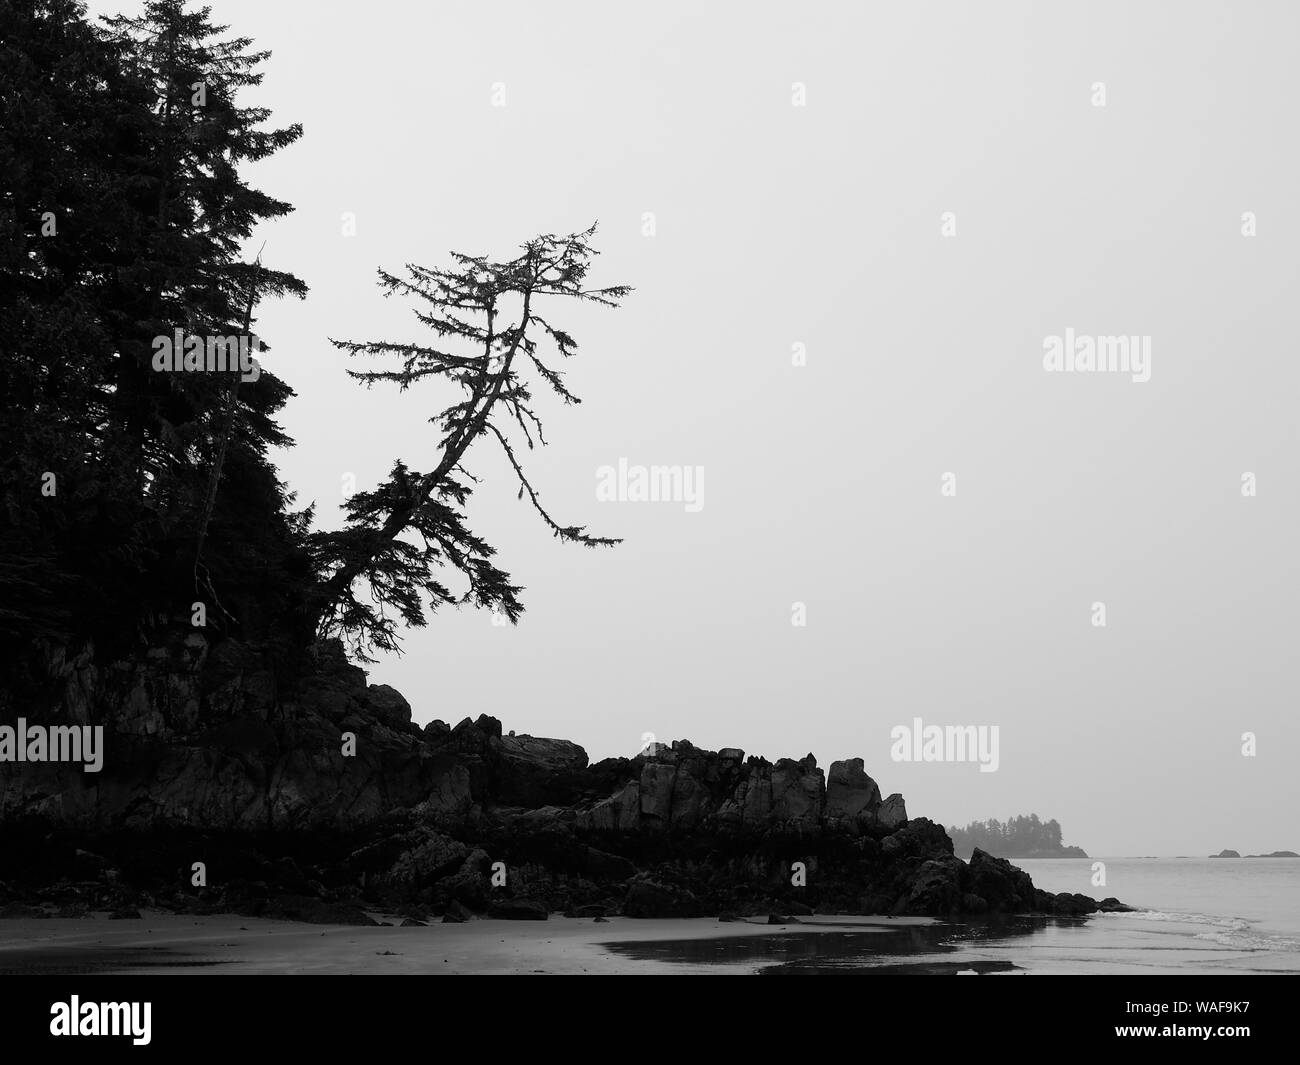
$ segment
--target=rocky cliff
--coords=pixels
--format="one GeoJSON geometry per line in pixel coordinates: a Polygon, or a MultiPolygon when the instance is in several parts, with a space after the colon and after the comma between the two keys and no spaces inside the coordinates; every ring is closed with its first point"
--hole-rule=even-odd
{"type": "Polygon", "coordinates": [[[183,633],[131,661],[97,663],[93,650],[44,649],[21,692],[0,693],[0,721],[104,726],[104,768],[93,774],[74,764],[0,762],[0,823],[8,843],[0,856],[0,904],[17,913],[68,913],[158,905],[185,911],[231,911],[329,921],[367,921],[362,909],[378,907],[453,920],[484,912],[513,917],[543,917],[549,912],[646,916],[835,912],[947,915],[998,912],[1086,913],[1120,904],[1035,890],[1027,874],[978,850],[963,863],[940,825],[908,815],[901,795],[883,797],[859,758],[834,762],[825,775],[812,756],[770,762],[735,749],[708,752],[683,741],[595,764],[571,741],[506,734],[491,716],[418,727],[404,698],[347,662],[338,644],[318,645],[291,682],[279,675],[267,650],[231,640],[212,643],[200,632],[183,633]]]}

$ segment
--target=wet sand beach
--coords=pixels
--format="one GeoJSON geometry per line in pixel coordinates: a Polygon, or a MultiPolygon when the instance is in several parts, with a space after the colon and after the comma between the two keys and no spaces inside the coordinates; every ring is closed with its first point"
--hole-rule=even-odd
{"type": "Polygon", "coordinates": [[[605,922],[557,917],[537,922],[486,920],[412,927],[324,926],[232,916],[195,917],[146,912],[141,920],[111,921],[104,915],[78,919],[21,919],[0,921],[0,974],[150,973],[479,974],[758,973],[768,975],[867,972],[891,974],[1197,973],[1296,971],[1294,955],[1236,948],[1199,937],[1197,926],[1124,914],[1081,919],[1015,919],[987,923],[957,924],[916,917],[810,917],[785,926],[706,919],[637,920],[617,917],[605,922]]]}
{"type": "Polygon", "coordinates": [[[675,946],[660,957],[651,956],[655,945],[779,938],[784,931],[803,937],[846,933],[889,939],[895,928],[917,928],[933,924],[929,918],[840,917],[804,918],[802,924],[786,926],[698,919],[635,920],[615,917],[606,922],[554,916],[546,921],[475,920],[461,924],[434,923],[423,927],[369,927],[325,926],[233,916],[197,917],[145,912],[141,920],[109,921],[105,915],[76,919],[21,919],[0,921],[0,974],[138,973],[260,973],[473,974],[671,972],[742,972],[755,968],[764,951],[735,954],[718,951],[715,957],[675,946]]]}

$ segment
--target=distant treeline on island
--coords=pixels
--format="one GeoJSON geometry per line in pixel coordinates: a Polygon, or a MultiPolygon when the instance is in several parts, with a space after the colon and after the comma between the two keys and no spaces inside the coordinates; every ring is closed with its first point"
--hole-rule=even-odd
{"type": "Polygon", "coordinates": [[[967,824],[966,828],[949,827],[948,832],[953,842],[955,855],[964,859],[969,858],[975,847],[1000,858],[1040,858],[1059,857],[1088,858],[1087,854],[1079,847],[1062,845],[1062,829],[1056,820],[1041,821],[1036,813],[1025,816],[1017,816],[1004,823],[995,819],[967,824]]]}
{"type": "MultiPolygon", "coordinates": [[[[1245,856],[1248,858],[1300,858],[1300,853],[1286,850],[1281,850],[1263,854],[1251,854],[1245,856]]],[[[1243,856],[1239,852],[1230,849],[1226,849],[1217,854],[1208,856],[1211,858],[1240,858],[1243,856]]]]}

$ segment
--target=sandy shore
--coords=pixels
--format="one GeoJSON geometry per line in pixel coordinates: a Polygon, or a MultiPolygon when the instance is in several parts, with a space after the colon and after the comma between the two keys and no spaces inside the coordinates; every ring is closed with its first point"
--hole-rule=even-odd
{"type": "MultiPolygon", "coordinates": [[[[804,934],[883,931],[933,923],[928,918],[810,917],[787,927],[709,919],[639,920],[615,917],[604,923],[555,916],[544,922],[485,920],[420,927],[360,927],[312,925],[232,916],[193,917],[145,911],[141,920],[108,920],[105,914],[81,919],[0,919],[0,973],[69,973],[92,972],[186,973],[525,974],[588,974],[752,971],[752,961],[675,961],[632,958],[606,949],[605,944],[804,934]]],[[[376,913],[376,919],[399,921],[376,913]]]]}
{"type": "Polygon", "coordinates": [[[142,920],[109,920],[105,914],[83,919],[0,919],[0,975],[115,973],[179,974],[545,974],[874,972],[878,974],[1267,973],[1300,971],[1300,955],[1293,951],[1243,949],[1207,938],[1203,925],[1147,920],[1143,914],[1117,914],[1088,919],[1035,920],[997,929],[918,918],[814,917],[786,926],[701,919],[638,920],[618,917],[605,922],[554,916],[545,922],[486,920],[408,928],[325,926],[230,916],[193,917],[146,911],[142,920]]]}

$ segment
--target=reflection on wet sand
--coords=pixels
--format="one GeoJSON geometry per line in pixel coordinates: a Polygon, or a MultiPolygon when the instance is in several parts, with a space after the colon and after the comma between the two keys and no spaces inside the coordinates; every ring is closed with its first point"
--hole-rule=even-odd
{"type": "Polygon", "coordinates": [[[958,954],[967,948],[1034,935],[1052,927],[1080,927],[1078,920],[1047,918],[1007,918],[972,923],[870,928],[845,924],[843,931],[832,931],[820,920],[818,931],[800,931],[793,925],[767,936],[705,938],[607,943],[603,946],[613,953],[633,960],[757,966],[764,975],[862,973],[879,974],[943,974],[1009,972],[1022,968],[1009,961],[934,957],[958,954]]]}

